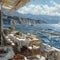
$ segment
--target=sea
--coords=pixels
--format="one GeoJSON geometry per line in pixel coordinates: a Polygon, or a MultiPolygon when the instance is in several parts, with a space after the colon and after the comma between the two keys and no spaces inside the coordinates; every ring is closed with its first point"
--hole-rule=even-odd
{"type": "MultiPolygon", "coordinates": [[[[53,45],[52,46],[58,49],[60,49],[60,36],[57,36],[46,33],[41,32],[38,30],[44,30],[42,31],[50,32],[59,33],[60,35],[60,24],[32,24],[34,25],[28,24],[15,24],[17,25],[12,25],[14,26],[16,31],[20,31],[24,33],[25,34],[30,33],[37,34],[37,38],[42,40],[44,44],[45,43],[49,45],[53,45]]],[[[3,28],[6,28],[10,26],[11,25],[3,25],[3,28]]]]}

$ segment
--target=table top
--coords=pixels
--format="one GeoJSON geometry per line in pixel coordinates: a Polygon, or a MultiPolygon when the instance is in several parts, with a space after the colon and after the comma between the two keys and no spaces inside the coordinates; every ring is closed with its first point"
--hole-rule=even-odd
{"type": "Polygon", "coordinates": [[[49,49],[45,49],[45,52],[49,52],[48,53],[52,51],[56,51],[52,48],[47,48],[49,49]]]}

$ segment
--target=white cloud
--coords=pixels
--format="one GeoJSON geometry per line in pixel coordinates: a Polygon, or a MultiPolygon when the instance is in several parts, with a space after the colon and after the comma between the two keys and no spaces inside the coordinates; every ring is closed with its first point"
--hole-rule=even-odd
{"type": "Polygon", "coordinates": [[[53,1],[49,1],[54,5],[49,7],[47,4],[43,5],[44,4],[40,5],[34,5],[32,4],[28,6],[25,6],[18,10],[18,12],[19,12],[23,14],[31,13],[32,14],[37,14],[50,15],[55,15],[60,16],[60,4],[58,4],[52,0],[53,1]]]}
{"type": "Polygon", "coordinates": [[[55,0],[51,0],[50,3],[53,3],[51,4],[56,5],[57,3],[53,1],[55,0]]]}

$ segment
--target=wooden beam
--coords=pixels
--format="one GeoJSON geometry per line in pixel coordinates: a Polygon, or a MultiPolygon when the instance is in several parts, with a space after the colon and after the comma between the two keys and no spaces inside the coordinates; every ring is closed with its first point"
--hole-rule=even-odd
{"type": "Polygon", "coordinates": [[[19,8],[25,5],[29,0],[19,0],[15,5],[10,11],[10,12],[14,12],[15,11],[19,8]],[[18,4],[17,5],[17,3],[18,3],[18,4]]]}
{"type": "Polygon", "coordinates": [[[22,0],[20,3],[15,6],[16,10],[20,7],[24,6],[29,0],[22,0]]]}
{"type": "Polygon", "coordinates": [[[10,2],[7,0],[3,0],[2,2],[9,5],[13,6],[19,1],[17,0],[13,1],[15,2],[10,2]]]}
{"type": "Polygon", "coordinates": [[[1,44],[1,9],[0,11],[0,46],[1,44]]]}

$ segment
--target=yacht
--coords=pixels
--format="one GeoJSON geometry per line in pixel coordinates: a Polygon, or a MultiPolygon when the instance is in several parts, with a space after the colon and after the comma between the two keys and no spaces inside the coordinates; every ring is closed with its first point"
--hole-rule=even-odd
{"type": "MultiPolygon", "coordinates": [[[[4,12],[13,13],[14,12],[19,8],[23,6],[30,1],[28,0],[2,0],[0,3],[1,8],[0,13],[1,11],[1,23],[0,30],[1,28],[0,34],[1,32],[1,36],[0,43],[1,41],[0,48],[0,60],[60,60],[60,50],[52,46],[52,44],[52,38],[50,42],[51,44],[51,45],[50,45],[43,43],[43,41],[42,40],[37,38],[37,34],[29,33],[29,32],[26,34],[25,34],[20,31],[18,31],[14,30],[14,26],[12,25],[7,28],[3,28],[3,22],[2,17],[3,19],[2,13],[4,12]]],[[[38,31],[43,33],[50,34],[52,37],[52,35],[59,36],[60,36],[60,34],[59,33],[49,32],[42,30],[38,30],[38,31]]]]}

